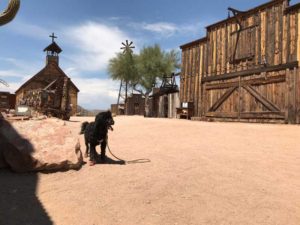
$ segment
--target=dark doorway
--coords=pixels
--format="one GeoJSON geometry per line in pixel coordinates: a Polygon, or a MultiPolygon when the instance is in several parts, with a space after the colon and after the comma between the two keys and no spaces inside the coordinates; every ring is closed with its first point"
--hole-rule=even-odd
{"type": "Polygon", "coordinates": [[[135,103],[134,106],[134,113],[135,115],[139,115],[140,113],[140,108],[138,103],[135,103]]]}

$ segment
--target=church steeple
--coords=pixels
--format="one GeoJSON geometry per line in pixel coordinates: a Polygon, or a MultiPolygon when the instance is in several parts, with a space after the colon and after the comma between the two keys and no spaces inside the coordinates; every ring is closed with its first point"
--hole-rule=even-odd
{"type": "Polygon", "coordinates": [[[53,32],[52,35],[48,36],[52,38],[52,43],[44,49],[44,53],[45,51],[47,55],[46,58],[46,64],[50,64],[48,63],[53,62],[57,64],[58,66],[59,62],[59,53],[63,52],[62,51],[62,50],[53,39],[57,38],[54,34],[53,32]]]}

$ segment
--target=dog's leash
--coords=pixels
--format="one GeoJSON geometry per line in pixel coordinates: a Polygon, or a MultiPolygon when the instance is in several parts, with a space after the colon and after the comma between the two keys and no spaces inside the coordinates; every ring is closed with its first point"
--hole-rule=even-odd
{"type": "Polygon", "coordinates": [[[148,163],[152,161],[149,159],[140,159],[132,160],[128,161],[121,159],[114,155],[110,149],[109,144],[108,146],[108,142],[107,141],[107,146],[109,151],[112,156],[120,161],[122,161],[126,163],[127,164],[142,163],[148,163]]]}

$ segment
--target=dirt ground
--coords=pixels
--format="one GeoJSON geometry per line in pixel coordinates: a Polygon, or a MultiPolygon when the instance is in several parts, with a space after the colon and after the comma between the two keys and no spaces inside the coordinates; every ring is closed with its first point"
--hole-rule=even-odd
{"type": "MultiPolygon", "coordinates": [[[[152,160],[148,163],[137,163],[121,165],[108,153],[111,164],[101,164],[91,167],[87,164],[78,171],[61,172],[50,174],[28,174],[16,175],[4,170],[0,172],[1,189],[1,204],[7,204],[8,212],[0,217],[0,225],[18,224],[22,221],[27,220],[26,224],[89,225],[134,225],[138,224],[149,225],[193,225],[207,224],[212,225],[255,225],[300,225],[300,126],[261,124],[192,122],[187,120],[151,119],[136,116],[130,117],[115,117],[115,130],[109,133],[109,145],[114,154],[127,160],[131,160],[143,158],[152,160]],[[12,218],[7,217],[12,214],[16,215],[12,218]]],[[[85,118],[74,117],[66,124],[79,131],[81,123],[85,118]]],[[[80,140],[84,151],[83,137],[81,135],[80,140]]]]}

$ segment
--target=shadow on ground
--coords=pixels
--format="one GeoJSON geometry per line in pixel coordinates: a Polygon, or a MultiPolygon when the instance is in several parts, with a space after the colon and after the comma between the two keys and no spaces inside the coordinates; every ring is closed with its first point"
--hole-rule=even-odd
{"type": "MultiPolygon", "coordinates": [[[[125,165],[126,163],[125,161],[121,160],[115,160],[106,156],[105,161],[102,161],[99,156],[96,163],[96,165],[107,165],[105,164],[110,165],[125,165]]],[[[85,160],[89,161],[88,159],[85,160]]]]}
{"type": "Polygon", "coordinates": [[[1,168],[6,167],[13,169],[15,171],[23,172],[30,171],[36,162],[31,158],[31,154],[33,153],[34,149],[31,143],[20,135],[10,124],[10,123],[0,118],[0,180],[1,181],[0,188],[0,224],[7,225],[49,225],[53,224],[51,220],[43,206],[36,195],[36,191],[38,182],[38,175],[34,173],[15,173],[8,169],[1,169],[1,168]]]}
{"type": "Polygon", "coordinates": [[[0,170],[0,181],[1,179],[0,192],[1,197],[0,200],[0,224],[7,225],[22,225],[20,224],[29,225],[52,225],[53,223],[47,213],[43,206],[36,195],[36,191],[38,180],[38,175],[33,173],[23,174],[17,174],[12,172],[8,170],[0,170]]]}

